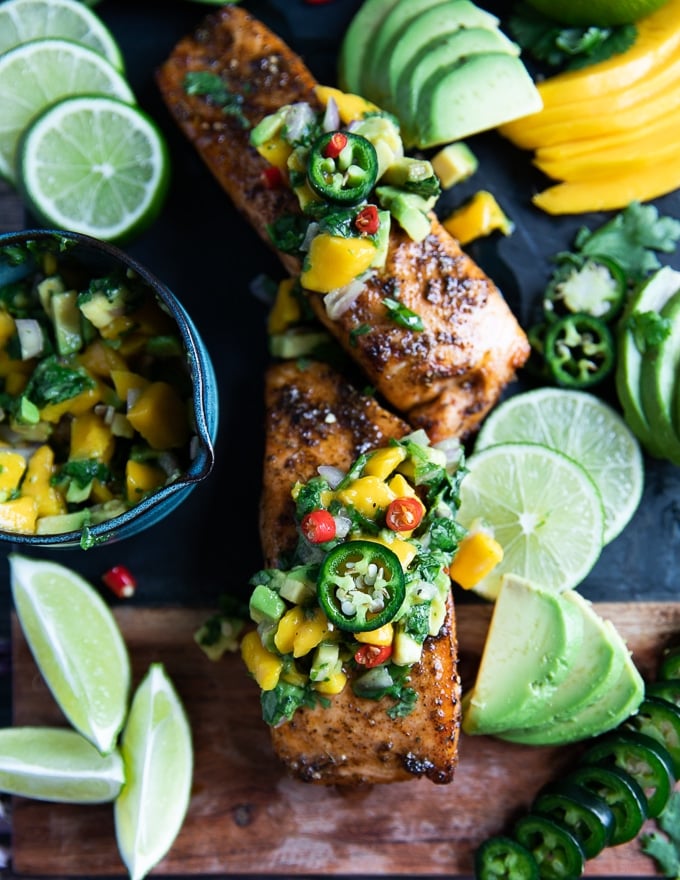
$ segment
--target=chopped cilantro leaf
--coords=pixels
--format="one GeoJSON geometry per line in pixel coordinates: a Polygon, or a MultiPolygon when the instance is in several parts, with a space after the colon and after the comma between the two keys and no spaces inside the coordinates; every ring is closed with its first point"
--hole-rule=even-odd
{"type": "Polygon", "coordinates": [[[385,297],[382,301],[383,305],[387,308],[389,317],[397,324],[405,328],[418,332],[424,331],[424,324],[422,319],[419,315],[397,300],[390,297],[385,297]]]}
{"type": "Polygon", "coordinates": [[[642,851],[655,860],[661,872],[667,877],[676,880],[680,877],[680,792],[675,791],[671,796],[666,806],[656,821],[659,830],[642,834],[640,840],[642,851]]]}
{"type": "Polygon", "coordinates": [[[643,354],[658,347],[667,338],[671,331],[672,323],[670,319],[654,311],[632,313],[626,320],[626,325],[631,332],[637,349],[643,354]]]}
{"type": "Polygon", "coordinates": [[[58,360],[56,356],[50,356],[38,363],[26,387],[25,396],[40,409],[51,403],[58,403],[64,400],[70,399],[87,390],[95,387],[95,382],[83,369],[71,366],[58,360]]]}
{"type": "Polygon", "coordinates": [[[349,340],[351,347],[356,347],[357,343],[357,337],[368,334],[372,329],[370,325],[365,323],[363,323],[352,329],[349,334],[349,340]]]}
{"type": "Polygon", "coordinates": [[[187,94],[207,97],[212,102],[221,107],[224,113],[235,117],[241,124],[243,128],[250,128],[250,123],[242,112],[243,96],[238,93],[231,92],[220,76],[209,71],[192,71],[187,73],[184,79],[184,89],[187,94]]]}

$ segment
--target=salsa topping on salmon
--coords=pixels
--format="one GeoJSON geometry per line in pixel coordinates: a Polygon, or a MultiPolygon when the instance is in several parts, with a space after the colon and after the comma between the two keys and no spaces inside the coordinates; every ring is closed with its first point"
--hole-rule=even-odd
{"type": "Polygon", "coordinates": [[[438,635],[444,623],[450,589],[449,569],[465,531],[456,519],[461,481],[466,471],[461,445],[433,446],[421,430],[359,455],[346,472],[332,466],[319,468],[319,474],[292,487],[298,540],[285,567],[257,571],[251,580],[250,615],[257,627],[242,640],[242,655],[247,668],[260,686],[264,721],[273,726],[291,719],[299,707],[323,703],[349,686],[357,697],[374,700],[389,698],[385,707],[390,718],[409,714],[418,697],[408,683],[410,667],[420,662],[426,637],[438,635]]]}

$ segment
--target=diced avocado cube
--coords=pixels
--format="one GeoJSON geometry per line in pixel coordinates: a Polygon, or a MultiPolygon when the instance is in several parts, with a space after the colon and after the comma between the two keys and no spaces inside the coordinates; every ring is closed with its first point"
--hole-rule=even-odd
{"type": "Polygon", "coordinates": [[[309,675],[311,681],[317,682],[329,680],[332,676],[338,672],[341,664],[339,656],[339,646],[336,644],[325,644],[321,643],[315,650],[309,675]]]}
{"type": "Polygon", "coordinates": [[[44,535],[61,534],[82,529],[90,520],[89,513],[86,509],[69,513],[44,516],[37,519],[36,526],[36,535],[44,535]]]}
{"type": "Polygon", "coordinates": [[[464,142],[458,141],[443,147],[432,159],[432,166],[440,181],[443,188],[447,189],[471,177],[478,168],[478,160],[472,151],[464,142]]]}
{"type": "Polygon", "coordinates": [[[293,604],[300,605],[304,604],[315,595],[315,585],[311,583],[307,580],[302,572],[290,572],[286,574],[285,579],[279,588],[279,596],[293,604]]]}
{"type": "Polygon", "coordinates": [[[51,300],[51,309],[57,348],[60,355],[67,355],[80,350],[83,343],[81,320],[81,313],[77,306],[77,292],[72,290],[53,293],[51,300]]]}
{"type": "Polygon", "coordinates": [[[285,603],[275,591],[264,585],[257,585],[250,596],[249,608],[251,619],[258,624],[264,622],[276,622],[282,617],[286,609],[285,603]]]}
{"type": "Polygon", "coordinates": [[[422,644],[410,634],[401,630],[396,630],[393,641],[393,651],[391,659],[396,665],[403,666],[409,666],[419,662],[422,655],[422,644]]]}

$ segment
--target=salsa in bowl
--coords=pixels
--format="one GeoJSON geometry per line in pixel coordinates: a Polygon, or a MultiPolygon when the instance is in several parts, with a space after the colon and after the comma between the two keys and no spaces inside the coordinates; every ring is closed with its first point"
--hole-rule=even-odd
{"type": "Polygon", "coordinates": [[[0,540],[39,546],[90,547],[135,535],[171,513],[212,470],[218,421],[218,396],[213,364],[194,323],[175,295],[144,267],[113,245],[76,233],[41,229],[0,235],[0,540]]]}

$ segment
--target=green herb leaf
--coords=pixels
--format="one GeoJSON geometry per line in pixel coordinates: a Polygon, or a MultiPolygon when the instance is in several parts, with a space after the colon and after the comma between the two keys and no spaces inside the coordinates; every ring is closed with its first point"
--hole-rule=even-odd
{"type": "Polygon", "coordinates": [[[408,329],[418,332],[424,331],[424,324],[420,316],[394,298],[386,297],[382,300],[382,304],[387,308],[389,317],[397,324],[408,329]]]}
{"type": "Polygon", "coordinates": [[[183,83],[184,90],[189,95],[195,95],[207,97],[213,103],[221,107],[224,113],[236,117],[244,128],[250,128],[250,123],[243,113],[242,108],[244,99],[242,94],[230,91],[220,76],[209,71],[190,71],[185,76],[183,83]]]}
{"type": "Polygon", "coordinates": [[[658,348],[671,332],[672,323],[670,319],[654,311],[632,313],[626,320],[626,327],[632,332],[637,349],[643,354],[648,351],[658,348]]]}

